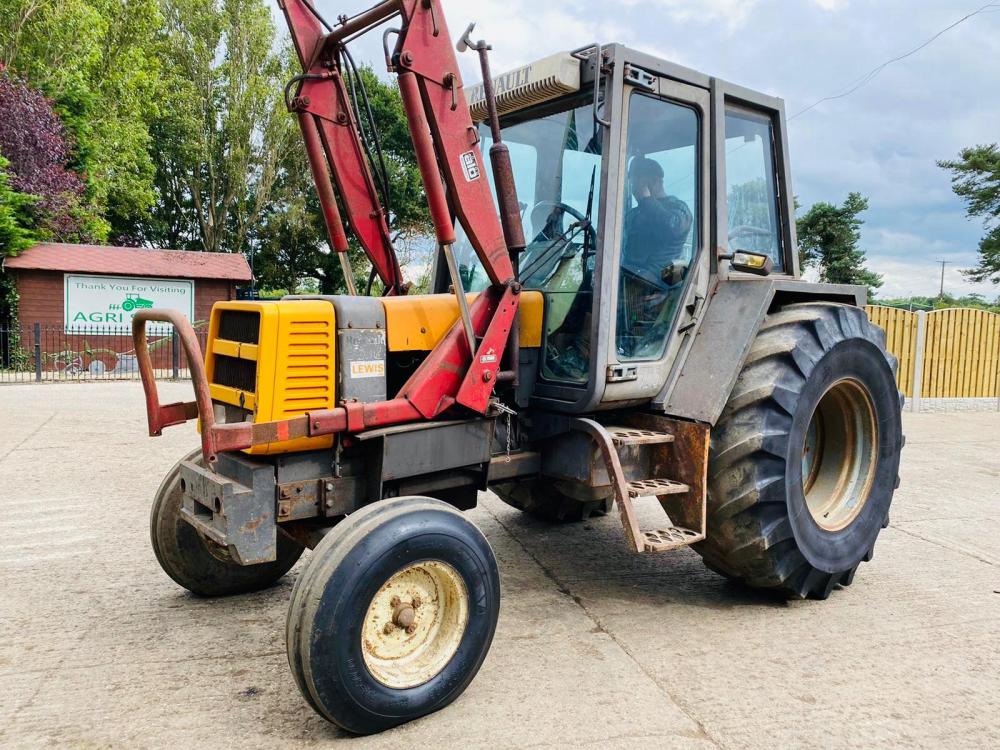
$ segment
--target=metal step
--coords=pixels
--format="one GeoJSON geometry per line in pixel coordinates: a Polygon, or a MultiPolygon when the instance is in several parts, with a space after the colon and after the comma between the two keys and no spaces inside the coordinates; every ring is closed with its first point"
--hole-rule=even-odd
{"type": "Polygon", "coordinates": [[[626,485],[629,498],[635,498],[651,496],[656,497],[667,495],[685,493],[689,491],[688,485],[670,479],[660,478],[653,478],[630,481],[626,485]]]}
{"type": "MultiPolygon", "coordinates": [[[[573,420],[572,428],[591,436],[599,449],[609,476],[627,540],[635,552],[658,552],[688,545],[705,539],[705,491],[699,477],[703,477],[708,454],[707,428],[689,428],[683,423],[675,422],[685,442],[681,446],[687,456],[700,460],[698,466],[689,467],[676,461],[671,463],[690,484],[672,479],[652,478],[627,481],[618,450],[621,445],[637,444],[674,443],[673,432],[626,426],[606,426],[584,416],[573,420]],[[633,503],[634,498],[649,497],[663,498],[670,495],[678,496],[670,503],[670,512],[662,506],[668,526],[646,532],[641,529],[633,503]],[[689,435],[685,430],[702,430],[689,435]],[[681,522],[686,526],[673,526],[681,522]]],[[[674,451],[677,446],[672,445],[668,448],[651,448],[652,453],[674,451]]],[[[656,460],[663,463],[661,454],[656,460]]]]}
{"type": "Polygon", "coordinates": [[[604,426],[616,446],[669,443],[674,441],[674,436],[669,433],[623,426],[604,426]]]}
{"type": "Polygon", "coordinates": [[[681,527],[672,526],[662,529],[642,532],[644,540],[644,552],[660,552],[683,547],[704,539],[704,535],[693,530],[681,527]]]}

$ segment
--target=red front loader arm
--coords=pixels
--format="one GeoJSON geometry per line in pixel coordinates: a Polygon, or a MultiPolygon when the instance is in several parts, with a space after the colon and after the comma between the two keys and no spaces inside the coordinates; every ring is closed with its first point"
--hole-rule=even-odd
{"type": "MultiPolygon", "coordinates": [[[[280,0],[304,73],[293,81],[299,87],[288,104],[298,117],[333,251],[347,253],[348,241],[335,194],[339,194],[348,223],[389,294],[405,293],[399,266],[392,246],[386,213],[380,203],[344,76],[345,43],[395,17],[400,20],[390,70],[397,73],[399,87],[438,242],[448,255],[455,240],[453,214],[462,225],[491,282],[425,359],[393,399],[384,402],[354,403],[274,423],[215,425],[200,398],[194,403],[158,407],[151,367],[142,374],[148,402],[156,405],[156,421],[164,426],[196,411],[201,418],[204,453],[211,462],[218,450],[235,450],[274,440],[276,436],[327,435],[434,417],[457,404],[485,414],[496,382],[516,378],[516,356],[512,356],[508,372],[500,371],[508,343],[516,319],[520,290],[510,253],[520,249],[515,243],[508,247],[487,180],[477,132],[470,115],[455,54],[439,0],[387,0],[351,18],[340,17],[337,27],[328,27],[308,0],[280,0]]],[[[505,205],[517,205],[507,161],[497,179],[505,205]]],[[[462,308],[465,302],[458,280],[453,278],[462,308]]],[[[186,322],[172,321],[183,330],[186,322]]]]}

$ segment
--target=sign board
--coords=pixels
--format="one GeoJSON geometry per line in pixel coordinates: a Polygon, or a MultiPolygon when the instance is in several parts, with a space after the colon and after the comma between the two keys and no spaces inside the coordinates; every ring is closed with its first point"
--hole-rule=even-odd
{"type": "Polygon", "coordinates": [[[190,321],[194,321],[194,280],[143,278],[65,274],[64,279],[64,321],[67,332],[84,328],[90,333],[120,333],[131,326],[132,318],[137,310],[153,308],[176,310],[184,314],[190,321]]]}

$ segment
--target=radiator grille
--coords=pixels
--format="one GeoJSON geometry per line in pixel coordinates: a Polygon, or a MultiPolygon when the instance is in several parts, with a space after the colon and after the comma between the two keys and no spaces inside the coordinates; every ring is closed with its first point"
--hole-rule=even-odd
{"type": "Polygon", "coordinates": [[[254,392],[256,385],[256,362],[217,354],[215,360],[213,378],[214,383],[248,392],[254,392]]]}
{"type": "Polygon", "coordinates": [[[281,354],[285,377],[285,386],[276,405],[282,417],[286,418],[304,413],[310,410],[327,408],[331,406],[334,384],[334,332],[329,321],[297,320],[290,322],[283,350],[281,354]]]}
{"type": "Polygon", "coordinates": [[[230,341],[252,344],[259,344],[260,322],[260,315],[256,312],[251,312],[236,310],[221,310],[219,321],[218,338],[230,341]]]}

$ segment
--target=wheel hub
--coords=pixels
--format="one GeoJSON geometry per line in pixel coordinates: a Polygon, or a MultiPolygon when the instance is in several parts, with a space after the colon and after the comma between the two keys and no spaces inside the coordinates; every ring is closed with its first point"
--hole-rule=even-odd
{"type": "Polygon", "coordinates": [[[807,506],[813,519],[825,531],[838,531],[846,527],[858,516],[868,499],[877,462],[878,428],[872,399],[866,388],[856,379],[843,379],[832,384],[822,396],[811,418],[802,452],[802,484],[807,506]]]}
{"type": "Polygon", "coordinates": [[[375,679],[390,688],[403,689],[424,684],[442,671],[457,651],[469,620],[468,593],[463,579],[453,567],[441,561],[421,561],[398,571],[380,588],[371,601],[362,630],[362,653],[366,667],[375,679]]]}

